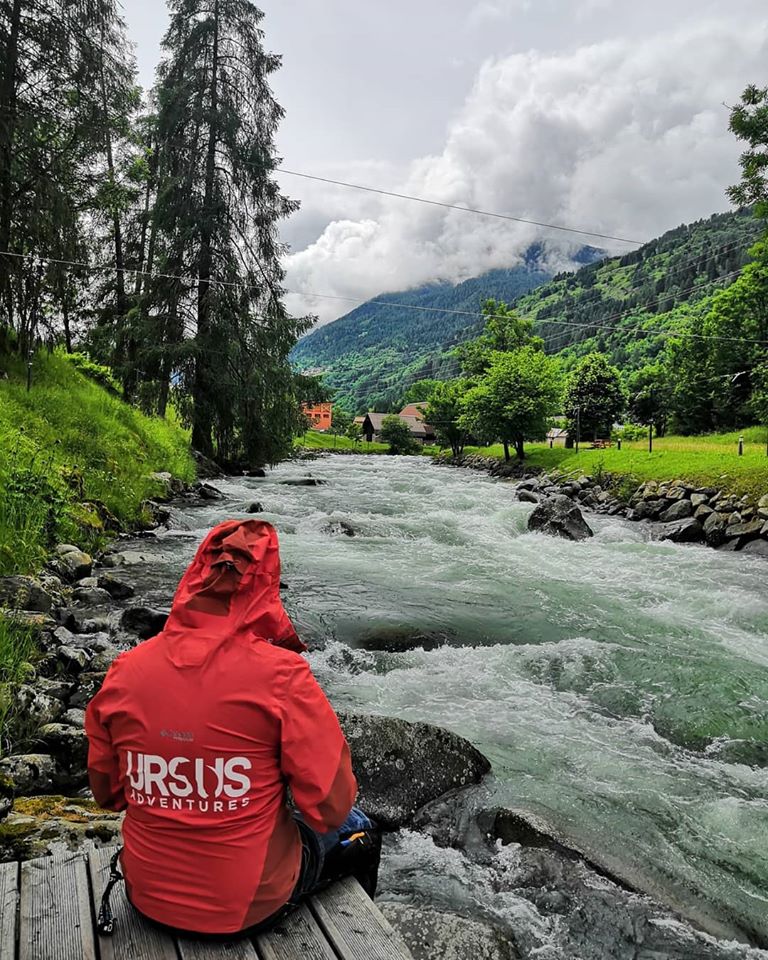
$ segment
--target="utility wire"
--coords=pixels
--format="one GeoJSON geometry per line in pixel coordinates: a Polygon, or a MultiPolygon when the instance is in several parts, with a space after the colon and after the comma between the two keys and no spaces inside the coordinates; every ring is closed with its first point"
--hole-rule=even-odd
{"type": "MultiPolygon", "coordinates": [[[[22,259],[33,259],[105,273],[118,272],[158,279],[167,279],[194,284],[204,283],[229,288],[262,290],[261,286],[237,281],[223,281],[212,278],[203,282],[196,277],[144,271],[133,268],[95,265],[82,261],[74,261],[37,254],[24,254],[8,251],[0,251],[0,256],[4,255],[22,259]]],[[[655,329],[639,326],[624,328],[625,332],[637,331],[643,334],[657,334],[661,336],[680,336],[693,339],[768,345],[768,341],[737,337],[724,337],[672,330],[655,329]]],[[[489,319],[504,319],[503,315],[492,315],[452,309],[411,305],[371,299],[370,304],[434,313],[468,317],[476,320],[489,319]]],[[[616,330],[614,325],[609,326],[605,321],[619,320],[637,311],[633,308],[622,313],[603,318],[603,323],[584,323],[547,318],[538,322],[542,324],[558,325],[570,328],[616,330]]],[[[675,299],[684,293],[708,288],[740,274],[740,269],[715,279],[662,297],[662,301],[675,299]]],[[[253,314],[255,319],[274,320],[274,316],[253,314]]]]}

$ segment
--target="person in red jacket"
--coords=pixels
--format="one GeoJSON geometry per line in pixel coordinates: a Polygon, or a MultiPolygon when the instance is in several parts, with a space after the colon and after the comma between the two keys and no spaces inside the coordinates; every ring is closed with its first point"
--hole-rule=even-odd
{"type": "Polygon", "coordinates": [[[86,713],[91,789],[98,804],[110,810],[125,810],[121,863],[129,900],[144,917],[177,931],[219,936],[266,928],[321,881],[331,862],[338,873],[346,845],[375,837],[365,860],[371,896],[378,864],[374,824],[353,806],[357,790],[348,747],[337,718],[301,653],[305,650],[281,603],[279,547],[275,529],[261,520],[225,522],[208,535],[181,581],[164,631],[116,659],[86,713]],[[296,809],[287,804],[288,789],[296,809]]]}

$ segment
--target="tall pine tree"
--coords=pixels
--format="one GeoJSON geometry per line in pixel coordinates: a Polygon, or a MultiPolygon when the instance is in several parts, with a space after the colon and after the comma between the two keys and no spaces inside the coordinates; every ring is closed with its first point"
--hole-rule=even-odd
{"type": "Polygon", "coordinates": [[[157,132],[158,194],[153,218],[158,237],[154,263],[158,274],[193,277],[191,285],[167,280],[155,283],[144,322],[155,323],[154,343],[182,362],[180,372],[191,400],[192,442],[199,451],[226,461],[270,462],[279,458],[290,442],[296,421],[296,403],[287,354],[309,322],[289,317],[284,307],[277,224],[297,207],[282,195],[272,175],[275,167],[274,136],[283,111],[274,98],[268,82],[281,59],[265,51],[261,26],[263,15],[250,0],[171,0],[171,23],[164,41],[165,58],[159,70],[157,132]],[[192,339],[192,350],[185,362],[184,340],[192,339]]]}

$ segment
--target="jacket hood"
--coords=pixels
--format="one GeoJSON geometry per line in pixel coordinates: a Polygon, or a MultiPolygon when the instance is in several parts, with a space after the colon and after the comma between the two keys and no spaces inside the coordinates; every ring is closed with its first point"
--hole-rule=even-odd
{"type": "Polygon", "coordinates": [[[208,534],[179,584],[168,621],[161,635],[170,647],[170,659],[178,666],[199,666],[217,649],[228,643],[249,643],[259,639],[297,652],[306,651],[283,607],[280,595],[280,562],[277,532],[271,524],[254,519],[245,521],[232,520],[219,525],[208,534]]]}

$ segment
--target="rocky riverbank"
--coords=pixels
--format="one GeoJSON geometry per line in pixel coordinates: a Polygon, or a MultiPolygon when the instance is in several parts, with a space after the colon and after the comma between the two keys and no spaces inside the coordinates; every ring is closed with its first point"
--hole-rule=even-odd
{"type": "Polygon", "coordinates": [[[605,475],[600,477],[568,474],[557,471],[545,472],[515,462],[507,464],[494,458],[468,456],[454,459],[438,458],[436,462],[488,472],[492,476],[515,481],[518,499],[537,504],[552,496],[565,496],[587,510],[649,525],[653,539],[682,543],[698,543],[723,551],[743,551],[748,554],[768,558],[768,492],[759,498],[737,497],[715,487],[700,487],[675,479],[663,482],[652,480],[627,490],[626,479],[605,475]]]}
{"type": "MultiPolygon", "coordinates": [[[[643,878],[631,876],[596,850],[579,850],[528,810],[501,809],[489,801],[490,763],[470,743],[436,726],[350,712],[341,716],[361,786],[361,802],[389,828],[379,901],[392,922],[401,930],[417,960],[508,960],[515,958],[617,960],[695,957],[710,960],[766,960],[767,955],[711,937],[745,938],[751,934],[722,918],[690,917],[710,931],[703,934],[643,893],[643,878]],[[416,898],[400,884],[407,873],[438,874],[446,858],[486,904],[481,908],[453,909],[439,898],[416,898]],[[531,939],[534,928],[557,930],[556,940],[542,952],[540,939],[531,939]]],[[[163,529],[116,541],[104,555],[90,559],[64,543],[42,577],[0,581],[9,605],[37,631],[42,653],[14,698],[18,735],[15,752],[2,762],[5,819],[0,825],[0,860],[38,856],[55,844],[108,843],[116,841],[121,817],[99,810],[88,795],[85,774],[84,708],[101,683],[110,663],[120,652],[161,630],[168,612],[161,603],[147,603],[133,569],[144,558],[143,545],[163,529]]],[[[205,484],[156,509],[161,526],[179,527],[179,508],[226,498],[213,484],[205,484]]],[[[547,483],[526,492],[543,500],[549,498],[547,483]]],[[[613,508],[591,488],[600,510],[613,508]]],[[[240,500],[231,507],[233,513],[247,508],[240,500]]],[[[686,915],[685,903],[669,905],[686,915]]],[[[375,649],[376,639],[360,642],[375,649]]]]}

